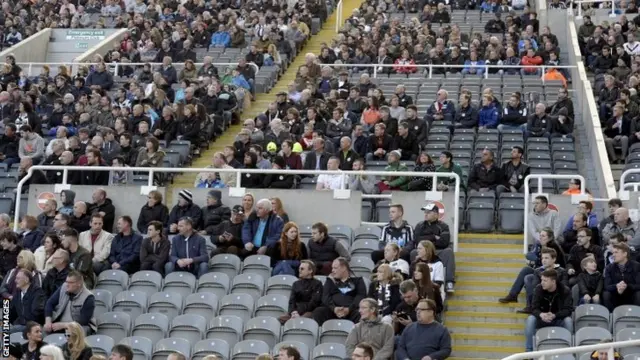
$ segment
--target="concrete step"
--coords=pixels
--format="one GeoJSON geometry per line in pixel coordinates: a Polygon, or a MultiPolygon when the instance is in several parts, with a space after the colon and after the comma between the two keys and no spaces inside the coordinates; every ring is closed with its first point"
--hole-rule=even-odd
{"type": "Polygon", "coordinates": [[[523,297],[519,298],[519,303],[514,303],[502,304],[497,301],[500,296],[491,297],[489,296],[480,298],[460,299],[456,296],[456,300],[447,300],[447,305],[448,311],[455,311],[468,312],[467,316],[473,316],[472,312],[481,312],[504,313],[514,313],[525,306],[525,298],[523,297]]]}
{"type": "MultiPolygon", "coordinates": [[[[495,273],[495,272],[471,271],[461,271],[457,269],[455,276],[457,282],[464,281],[480,281],[480,282],[488,280],[503,281],[513,282],[517,276],[518,271],[506,272],[495,273]]],[[[507,286],[510,287],[511,283],[507,286]]]]}
{"type": "Polygon", "coordinates": [[[449,321],[447,316],[445,319],[445,324],[450,331],[454,333],[494,334],[495,335],[524,335],[524,325],[520,323],[483,322],[481,321],[477,322],[471,321],[449,321]]]}
{"type": "Polygon", "coordinates": [[[499,292],[504,292],[510,288],[513,281],[510,279],[497,279],[493,281],[484,281],[477,279],[472,279],[468,280],[457,278],[456,283],[456,293],[459,290],[483,290],[499,292]]]}
{"type": "Polygon", "coordinates": [[[501,265],[505,263],[515,263],[520,265],[520,267],[525,265],[524,257],[519,254],[507,253],[479,251],[459,251],[456,255],[456,264],[458,261],[463,262],[468,262],[479,261],[477,262],[495,261],[500,263],[501,265]]]}
{"type": "Polygon", "coordinates": [[[486,244],[500,244],[521,245],[522,247],[523,241],[523,235],[521,234],[508,235],[508,234],[497,234],[492,233],[488,234],[483,234],[461,233],[459,236],[459,243],[486,244]]]}
{"type": "MultiPolygon", "coordinates": [[[[488,289],[456,289],[455,297],[450,298],[451,301],[465,301],[481,303],[483,302],[490,303],[499,303],[497,300],[507,295],[508,291],[507,289],[496,289],[492,290],[488,289]]],[[[518,299],[521,305],[524,304],[526,298],[524,292],[519,295],[518,299]]]]}
{"type": "Polygon", "coordinates": [[[518,324],[524,327],[524,321],[528,315],[523,314],[519,314],[507,308],[497,306],[495,311],[487,310],[476,310],[467,308],[463,311],[451,309],[446,313],[445,324],[449,322],[480,322],[495,323],[518,324]]]}
{"type": "Polygon", "coordinates": [[[501,346],[461,345],[455,345],[452,356],[456,357],[475,358],[479,358],[500,359],[516,353],[524,352],[524,342],[521,346],[501,346]]]}
{"type": "Polygon", "coordinates": [[[523,246],[515,244],[491,243],[459,243],[459,248],[458,253],[463,253],[479,251],[480,252],[490,252],[498,254],[507,254],[522,255],[523,246]]]}
{"type": "Polygon", "coordinates": [[[524,262],[516,262],[512,263],[508,262],[502,263],[498,263],[495,261],[459,261],[456,257],[456,271],[468,271],[477,272],[475,271],[488,272],[495,271],[498,266],[501,270],[506,272],[513,273],[518,271],[524,266],[524,262]]]}
{"type": "Polygon", "coordinates": [[[492,346],[499,347],[520,347],[524,348],[525,339],[524,335],[508,335],[486,334],[464,333],[453,333],[451,334],[454,346],[456,349],[461,345],[487,346],[488,347],[492,346]]]}

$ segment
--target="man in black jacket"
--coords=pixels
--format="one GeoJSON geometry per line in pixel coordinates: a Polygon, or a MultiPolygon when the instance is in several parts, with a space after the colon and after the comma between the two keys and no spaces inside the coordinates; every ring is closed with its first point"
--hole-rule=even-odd
{"type": "Polygon", "coordinates": [[[474,165],[471,170],[468,179],[468,188],[472,193],[473,191],[480,192],[495,191],[500,182],[500,168],[495,163],[493,151],[485,148],[482,154],[481,162],[474,165]]]}
{"type": "Polygon", "coordinates": [[[42,282],[42,288],[46,297],[50,297],[65,281],[70,270],[69,263],[69,253],[63,249],[57,249],[51,257],[53,266],[46,274],[42,282]]]}
{"type": "Polygon", "coordinates": [[[26,328],[27,322],[32,321],[42,324],[44,321],[44,310],[46,299],[44,292],[38,285],[32,282],[32,274],[28,270],[20,269],[15,277],[16,289],[14,292],[12,301],[10,301],[10,308],[9,321],[12,325],[9,333],[23,332],[26,328]]]}
{"type": "Polygon", "coordinates": [[[0,136],[0,162],[7,164],[7,168],[8,167],[15,163],[19,163],[20,159],[18,153],[19,142],[19,138],[16,134],[17,129],[15,124],[10,123],[5,126],[5,131],[4,135],[0,136]]]}
{"type": "Polygon", "coordinates": [[[568,288],[557,281],[557,271],[550,269],[543,272],[541,278],[541,284],[537,286],[533,297],[532,310],[532,314],[526,319],[525,332],[526,351],[533,351],[533,339],[536,331],[541,328],[551,326],[562,326],[573,334],[573,322],[571,315],[573,308],[573,302],[571,292],[568,288]]]}
{"type": "Polygon", "coordinates": [[[105,231],[112,232],[113,230],[115,219],[115,208],[112,203],[111,199],[107,198],[107,192],[102,188],[98,188],[93,192],[92,197],[93,203],[89,207],[88,213],[94,215],[92,214],[98,213],[103,216],[104,225],[103,227],[105,231]]]}
{"type": "Polygon", "coordinates": [[[501,174],[501,184],[497,186],[496,190],[498,198],[502,192],[520,193],[524,192],[524,180],[530,174],[530,169],[528,165],[522,161],[524,151],[522,147],[518,146],[514,146],[511,151],[511,159],[502,165],[501,174]]]}
{"type": "Polygon", "coordinates": [[[168,228],[169,234],[178,234],[178,220],[184,217],[190,217],[196,225],[196,228],[199,228],[202,220],[202,209],[193,203],[193,193],[185,188],[178,193],[178,202],[171,210],[170,215],[169,213],[168,228]]]}
{"type": "Polygon", "coordinates": [[[291,294],[289,298],[289,305],[287,314],[283,315],[278,319],[283,323],[292,318],[302,317],[313,318],[313,311],[322,304],[323,284],[317,279],[315,279],[315,266],[313,262],[309,260],[302,260],[299,267],[299,280],[293,283],[291,290],[291,294]]]}
{"type": "Polygon", "coordinates": [[[360,301],[366,297],[367,290],[364,281],[361,277],[353,276],[347,259],[343,258],[338,258],[333,261],[331,276],[327,278],[323,288],[322,299],[322,305],[313,310],[313,317],[320,327],[325,321],[333,319],[346,319],[350,320],[354,323],[358,323],[360,319],[360,315],[358,310],[360,301]]]}
{"type": "Polygon", "coordinates": [[[620,243],[613,246],[613,262],[606,267],[603,297],[603,304],[612,312],[617,306],[624,305],[636,305],[640,306],[640,263],[629,259],[631,252],[629,246],[625,243],[620,243]]]}
{"type": "MultiPolygon", "coordinates": [[[[598,266],[598,271],[603,271],[604,265],[604,253],[601,247],[592,243],[591,239],[593,234],[592,230],[586,227],[582,227],[577,230],[577,243],[569,250],[567,262],[567,272],[569,276],[569,285],[572,286],[576,284],[578,275],[582,272],[581,261],[588,256],[594,257],[598,266]]],[[[584,219],[585,215],[581,214],[584,219]]]]}
{"type": "Polygon", "coordinates": [[[140,270],[152,270],[164,275],[164,267],[167,261],[168,261],[171,244],[169,240],[162,234],[163,230],[163,224],[158,221],[152,221],[148,224],[147,233],[147,237],[142,242],[140,249],[140,270]]]}
{"type": "Polygon", "coordinates": [[[235,205],[231,212],[231,218],[222,222],[219,227],[219,235],[212,237],[212,241],[216,248],[212,251],[210,256],[212,261],[215,255],[224,253],[239,254],[242,249],[243,249],[244,245],[242,238],[242,229],[245,219],[244,208],[240,205],[235,205]]]}
{"type": "MultiPolygon", "coordinates": [[[[80,185],[108,185],[109,179],[109,171],[82,170],[80,173],[80,185]]],[[[87,167],[97,167],[102,166],[102,158],[99,150],[95,149],[87,150],[86,157],[87,155],[87,167]]]]}
{"type": "Polygon", "coordinates": [[[523,132],[526,132],[527,116],[527,109],[525,104],[521,101],[519,93],[515,93],[510,96],[507,106],[504,107],[502,116],[500,120],[500,123],[497,128],[501,133],[505,130],[519,130],[523,132]]]}

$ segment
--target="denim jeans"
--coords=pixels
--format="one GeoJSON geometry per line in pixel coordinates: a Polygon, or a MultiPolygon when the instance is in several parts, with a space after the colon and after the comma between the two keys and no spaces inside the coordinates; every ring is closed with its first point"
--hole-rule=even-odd
{"type": "Polygon", "coordinates": [[[535,274],[532,273],[532,274],[525,276],[524,283],[525,283],[526,299],[526,306],[530,306],[532,304],[532,300],[535,289],[539,282],[539,281],[535,274]]]}
{"type": "Polygon", "coordinates": [[[528,352],[533,351],[534,339],[535,334],[538,329],[551,326],[556,326],[563,327],[569,331],[569,332],[573,333],[573,321],[570,316],[563,319],[555,319],[548,323],[543,322],[534,316],[530,314],[526,320],[525,327],[525,336],[526,338],[525,343],[526,351],[528,352]]]}
{"type": "Polygon", "coordinates": [[[524,133],[526,130],[526,124],[524,124],[516,126],[511,125],[499,124],[497,127],[498,131],[501,133],[506,130],[519,130],[524,133]]]}
{"type": "Polygon", "coordinates": [[[178,268],[176,263],[170,262],[165,263],[165,276],[172,272],[176,271],[176,267],[178,271],[186,271],[190,272],[199,278],[201,276],[207,273],[209,269],[209,265],[208,262],[202,262],[197,265],[192,266],[188,269],[178,268]]]}
{"type": "Polygon", "coordinates": [[[512,286],[511,290],[509,291],[509,295],[514,296],[512,297],[517,297],[522,290],[525,285],[525,277],[528,275],[533,275],[534,273],[534,269],[528,266],[524,266],[520,271],[517,277],[512,286]]]}

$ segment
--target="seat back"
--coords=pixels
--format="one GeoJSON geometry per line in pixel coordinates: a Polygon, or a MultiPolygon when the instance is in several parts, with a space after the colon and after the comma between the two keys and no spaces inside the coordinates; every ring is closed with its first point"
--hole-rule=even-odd
{"type": "Polygon", "coordinates": [[[222,272],[210,272],[205,274],[199,278],[198,283],[197,292],[209,292],[215,294],[219,300],[220,299],[229,293],[230,287],[231,282],[229,277],[226,273],[222,272]]]}
{"type": "Polygon", "coordinates": [[[218,307],[218,299],[216,295],[212,293],[195,293],[188,296],[185,301],[183,312],[183,314],[194,314],[202,316],[206,319],[210,319],[214,317],[217,313],[218,307]]]}
{"type": "Polygon", "coordinates": [[[169,327],[170,320],[167,316],[161,313],[147,313],[141,315],[135,319],[131,335],[135,337],[144,337],[149,339],[154,343],[166,337],[169,327]]]}
{"type": "Polygon", "coordinates": [[[168,274],[165,278],[162,292],[170,292],[180,294],[184,298],[190,294],[193,293],[196,285],[196,276],[188,272],[183,271],[179,271],[168,274]]]}
{"type": "Polygon", "coordinates": [[[173,352],[178,352],[184,355],[188,360],[191,356],[191,345],[188,340],[179,338],[165,338],[156,343],[154,348],[152,360],[165,360],[173,352]]]}
{"type": "Polygon", "coordinates": [[[230,346],[226,341],[218,339],[206,339],[197,342],[194,346],[193,350],[193,354],[191,360],[201,360],[208,355],[215,355],[222,359],[229,359],[230,353],[230,346]]]}
{"type": "Polygon", "coordinates": [[[114,341],[111,337],[103,335],[92,335],[85,338],[85,341],[88,346],[92,348],[93,355],[100,355],[108,357],[114,345],[114,341]]]}
{"type": "Polygon", "coordinates": [[[226,341],[232,348],[240,339],[243,334],[244,327],[244,323],[243,319],[237,316],[229,315],[223,315],[212,319],[208,327],[206,335],[207,339],[218,339],[226,341]]]}
{"type": "Polygon", "coordinates": [[[133,360],[149,360],[153,351],[153,344],[151,340],[144,337],[133,336],[122,339],[120,343],[128,346],[132,349],[133,355],[133,360]]]}
{"type": "Polygon", "coordinates": [[[344,360],[347,356],[346,349],[343,343],[322,343],[315,347],[313,351],[313,360],[344,360]]]}

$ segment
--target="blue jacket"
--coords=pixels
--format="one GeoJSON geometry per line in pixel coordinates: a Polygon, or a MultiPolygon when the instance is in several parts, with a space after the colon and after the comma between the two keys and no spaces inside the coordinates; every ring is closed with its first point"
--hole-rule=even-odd
{"type": "Polygon", "coordinates": [[[481,5],[481,11],[487,13],[494,13],[499,11],[500,5],[499,3],[493,3],[486,1],[484,1],[481,5]]]}
{"type": "Polygon", "coordinates": [[[139,259],[142,240],[142,236],[133,231],[130,235],[125,235],[121,233],[116,234],[112,241],[109,258],[108,257],[109,264],[118,263],[121,267],[130,264],[139,259]]]}
{"type": "Polygon", "coordinates": [[[176,69],[172,66],[167,67],[167,68],[163,67],[160,71],[160,72],[169,85],[176,83],[177,83],[177,74],[176,69]]]}
{"type": "Polygon", "coordinates": [[[170,261],[175,264],[179,259],[190,258],[194,260],[194,264],[197,265],[202,262],[208,262],[209,258],[207,251],[205,239],[194,231],[187,241],[189,248],[189,253],[187,257],[184,235],[180,235],[173,236],[170,257],[170,261]]]}
{"type": "Polygon", "coordinates": [[[230,34],[227,32],[215,32],[211,38],[211,46],[216,47],[229,47],[231,40],[230,34]]]}
{"type": "MultiPolygon", "coordinates": [[[[588,215],[587,223],[587,227],[592,228],[598,228],[599,222],[598,224],[597,215],[593,212],[588,215]]],[[[573,230],[573,223],[574,215],[572,215],[568,220],[568,221],[565,227],[564,231],[568,231],[573,230]]]]}
{"type": "Polygon", "coordinates": [[[233,77],[231,81],[233,85],[247,89],[245,90],[250,90],[251,88],[251,86],[247,81],[243,75],[239,75],[234,77],[233,77]]]}
{"type": "MultiPolygon", "coordinates": [[[[276,245],[280,238],[283,230],[284,224],[283,220],[278,216],[270,213],[266,224],[262,239],[262,246],[266,246],[270,248],[276,245]]],[[[260,223],[260,219],[253,212],[245,222],[242,229],[242,239],[244,244],[250,243],[254,243],[254,235],[255,235],[260,223]]]]}
{"type": "MultiPolygon", "coordinates": [[[[518,49],[521,54],[524,51],[525,47],[525,41],[523,40],[519,40],[518,45],[518,49]]],[[[529,38],[530,42],[533,49],[536,50],[538,49],[538,45],[535,39],[533,38],[529,38]]]]}
{"type": "Polygon", "coordinates": [[[482,75],[486,69],[484,65],[485,65],[485,61],[483,60],[477,60],[475,65],[473,64],[472,64],[471,60],[466,60],[464,64],[464,69],[462,70],[466,70],[470,72],[475,71],[475,74],[482,75]]]}
{"type": "Polygon", "coordinates": [[[605,291],[618,293],[616,286],[620,281],[624,281],[627,285],[627,289],[625,293],[629,294],[640,290],[640,264],[630,259],[624,269],[624,273],[622,273],[620,267],[615,263],[608,264],[605,270],[605,274],[604,287],[605,291]]]}
{"type": "Polygon", "coordinates": [[[36,229],[26,234],[22,234],[22,245],[25,250],[29,250],[35,253],[37,248],[42,245],[42,241],[45,234],[40,229],[36,229]]]}
{"type": "Polygon", "coordinates": [[[89,74],[86,80],[86,86],[91,87],[89,86],[98,85],[104,90],[110,90],[113,85],[113,77],[109,71],[105,70],[104,72],[99,72],[95,71],[89,74]]]}
{"type": "Polygon", "coordinates": [[[483,126],[489,128],[493,128],[497,127],[498,123],[498,111],[495,106],[492,104],[487,107],[483,106],[479,112],[479,119],[478,126],[481,127],[483,126]]]}

